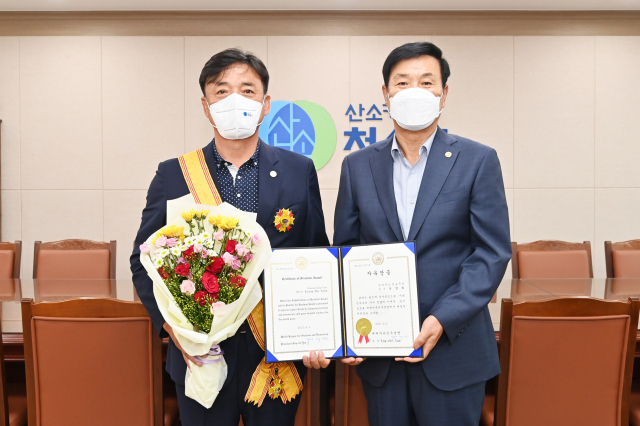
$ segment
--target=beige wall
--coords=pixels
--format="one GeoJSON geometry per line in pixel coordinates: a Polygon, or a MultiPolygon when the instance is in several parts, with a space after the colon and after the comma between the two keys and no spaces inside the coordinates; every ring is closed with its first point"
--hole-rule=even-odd
{"type": "MultiPolygon", "coordinates": [[[[322,105],[333,117],[338,131],[338,146],[330,163],[318,172],[328,229],[331,233],[341,162],[346,153],[344,132],[352,127],[345,115],[348,104],[381,104],[381,64],[391,49],[407,41],[429,40],[441,47],[451,64],[450,95],[440,124],[452,132],[497,148],[502,165],[511,219],[512,240],[523,242],[544,239],[593,242],[595,276],[604,277],[603,240],[640,239],[640,36],[380,36],[111,37],[105,36],[49,37],[8,37],[0,37],[0,117],[2,121],[2,240],[23,239],[23,276],[31,276],[33,240],[48,241],[67,238],[118,239],[118,277],[129,277],[128,257],[145,201],[146,190],[159,162],[207,144],[213,132],[201,112],[198,76],[203,64],[214,52],[234,45],[253,51],[267,63],[272,79],[270,93],[274,100],[308,100],[322,105]]],[[[378,138],[388,135],[392,127],[387,116],[378,127],[378,138]]]]}

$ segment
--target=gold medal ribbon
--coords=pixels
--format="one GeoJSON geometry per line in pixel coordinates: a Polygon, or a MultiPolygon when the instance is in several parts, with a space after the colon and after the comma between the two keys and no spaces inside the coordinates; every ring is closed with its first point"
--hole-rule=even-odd
{"type": "MultiPolygon", "coordinates": [[[[267,394],[273,399],[280,398],[285,404],[297,396],[303,388],[302,381],[293,362],[274,363],[266,364],[264,356],[252,377],[251,382],[244,400],[261,406],[267,394]]],[[[201,149],[194,151],[179,157],[179,161],[185,180],[196,203],[207,205],[216,206],[222,203],[221,198],[212,178],[201,149]]],[[[247,318],[254,337],[261,348],[265,351],[264,335],[264,307],[261,300],[247,318]]]]}
{"type": "MultiPolygon", "coordinates": [[[[285,404],[295,398],[303,388],[303,384],[295,366],[292,362],[285,362],[266,364],[264,357],[253,374],[250,386],[245,396],[245,401],[261,406],[264,399],[267,394],[273,399],[280,397],[285,404]]],[[[256,340],[260,347],[265,351],[264,334],[264,308],[263,303],[261,300],[253,310],[247,319],[256,340]]]]}

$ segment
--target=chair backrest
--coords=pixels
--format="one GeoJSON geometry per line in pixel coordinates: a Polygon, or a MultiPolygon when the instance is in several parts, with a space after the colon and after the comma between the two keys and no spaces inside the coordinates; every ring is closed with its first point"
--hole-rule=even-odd
{"type": "MultiPolygon", "coordinates": [[[[9,416],[8,395],[6,375],[4,356],[4,350],[2,341],[0,339],[0,425],[5,426],[9,426],[9,416]]],[[[0,323],[0,337],[2,334],[1,321],[0,323]]]]}
{"type": "Polygon", "coordinates": [[[524,244],[512,243],[512,274],[514,279],[555,278],[593,278],[593,271],[590,242],[586,241],[582,243],[573,243],[551,240],[545,240],[524,244]]]}
{"type": "Polygon", "coordinates": [[[163,422],[161,339],[155,332],[143,304],[112,299],[75,299],[66,301],[34,303],[32,299],[22,299],[22,317],[27,385],[28,419],[30,425],[44,426],[66,424],[85,424],[95,426],[123,424],[130,426],[160,426],[163,422]]]}
{"type": "Polygon", "coordinates": [[[607,278],[640,278],[640,239],[622,242],[614,243],[610,241],[605,241],[605,255],[607,278]]]}
{"type": "Polygon", "coordinates": [[[501,373],[498,378],[495,413],[495,425],[500,426],[531,426],[535,425],[564,426],[591,424],[602,426],[629,425],[628,399],[630,394],[640,302],[639,298],[630,298],[628,302],[610,301],[588,298],[559,298],[540,301],[514,303],[511,299],[503,299],[500,328],[500,355],[501,373]]]}
{"type": "Polygon", "coordinates": [[[335,426],[368,426],[367,409],[367,404],[361,380],[357,374],[354,366],[350,366],[337,362],[335,365],[336,376],[335,381],[335,389],[333,407],[333,417],[335,420],[335,426]]]}
{"type": "Polygon", "coordinates": [[[16,279],[20,278],[21,256],[21,249],[22,247],[20,239],[12,243],[4,242],[0,242],[0,279],[5,279],[12,278],[16,279]]]}
{"type": "Polygon", "coordinates": [[[34,247],[33,279],[116,279],[116,240],[109,243],[78,239],[71,239],[45,243],[36,240],[34,247]]]}

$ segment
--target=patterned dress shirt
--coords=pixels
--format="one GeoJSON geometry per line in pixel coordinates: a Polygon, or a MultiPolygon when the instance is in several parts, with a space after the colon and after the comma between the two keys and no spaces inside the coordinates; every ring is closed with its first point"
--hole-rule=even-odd
{"type": "Polygon", "coordinates": [[[226,161],[218,152],[214,141],[213,147],[217,171],[218,190],[223,201],[228,203],[243,211],[257,213],[258,201],[258,176],[260,141],[256,149],[251,158],[238,168],[230,162],[226,161]]]}

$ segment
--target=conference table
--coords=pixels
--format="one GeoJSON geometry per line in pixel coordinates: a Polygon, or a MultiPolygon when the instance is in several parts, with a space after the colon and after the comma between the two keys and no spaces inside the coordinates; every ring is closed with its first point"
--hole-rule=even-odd
{"type": "MultiPolygon", "coordinates": [[[[21,299],[32,299],[38,302],[53,302],[77,298],[112,298],[133,302],[138,300],[131,279],[98,280],[78,279],[0,279],[0,304],[2,335],[7,372],[15,380],[23,380],[20,376],[24,374],[24,352],[22,330],[21,299]]],[[[366,417],[361,416],[366,407],[360,383],[353,369],[335,361],[328,370],[313,370],[304,383],[308,391],[299,410],[300,424],[312,426],[329,424],[329,416],[333,417],[334,426],[366,424],[366,417]]],[[[542,300],[563,297],[593,297],[608,300],[626,300],[630,297],[640,297],[640,278],[597,279],[504,279],[489,306],[497,341],[499,337],[501,299],[510,298],[515,302],[542,300]]],[[[640,334],[639,330],[636,347],[636,357],[640,357],[640,334]]]]}
{"type": "MultiPolygon", "coordinates": [[[[79,298],[114,298],[126,301],[133,301],[137,299],[131,279],[40,279],[0,279],[0,307],[2,334],[2,339],[4,347],[5,361],[11,362],[24,361],[22,326],[21,299],[32,299],[38,302],[51,302],[79,298]]],[[[7,368],[12,368],[8,364],[7,368]]]]}
{"type": "MultiPolygon", "coordinates": [[[[489,305],[489,309],[494,327],[496,339],[499,342],[501,299],[511,298],[515,303],[527,301],[536,301],[564,297],[590,297],[608,300],[626,301],[630,297],[640,297],[640,278],[598,279],[507,279],[503,280],[489,305]]],[[[335,426],[367,426],[366,411],[367,407],[360,380],[356,374],[354,367],[348,367],[341,363],[335,363],[335,386],[333,390],[333,396],[334,405],[333,414],[335,426]]],[[[640,329],[637,336],[635,357],[640,358],[640,329]]],[[[492,388],[496,383],[490,382],[487,387],[492,388]]]]}
{"type": "Polygon", "coordinates": [[[489,305],[491,316],[495,331],[499,333],[501,300],[505,298],[510,298],[515,302],[532,301],[566,297],[589,297],[607,300],[627,301],[629,297],[640,297],[640,278],[597,278],[593,279],[517,279],[503,280],[494,298],[489,305]]]}
{"type": "MultiPolygon", "coordinates": [[[[139,302],[131,279],[0,279],[0,308],[3,346],[7,377],[7,382],[24,383],[24,347],[23,343],[21,301],[27,299],[32,299],[36,302],[57,302],[65,300],[81,298],[113,298],[124,301],[139,302]]],[[[320,395],[327,394],[320,391],[320,384],[323,379],[319,370],[313,370],[305,378],[304,386],[308,391],[302,395],[296,419],[296,426],[319,426],[327,424],[327,415],[328,409],[321,409],[321,404],[327,400],[320,395]]],[[[164,374],[164,387],[172,388],[172,384],[167,374],[164,374]]],[[[168,341],[165,337],[163,344],[163,358],[166,359],[166,350],[168,341]]],[[[322,375],[326,376],[327,372],[323,371],[322,375]]]]}
{"type": "MultiPolygon", "coordinates": [[[[21,299],[33,299],[37,302],[52,302],[76,298],[114,298],[125,301],[133,301],[137,299],[132,281],[127,279],[0,279],[0,307],[3,342],[5,346],[5,358],[12,361],[16,355],[22,360],[22,328],[21,299]]],[[[626,300],[630,297],[640,297],[640,278],[622,278],[606,279],[597,278],[593,279],[504,279],[489,306],[492,320],[497,335],[499,331],[500,321],[500,301],[504,298],[510,298],[515,302],[541,300],[562,297],[593,297],[608,300],[626,300]]]]}

